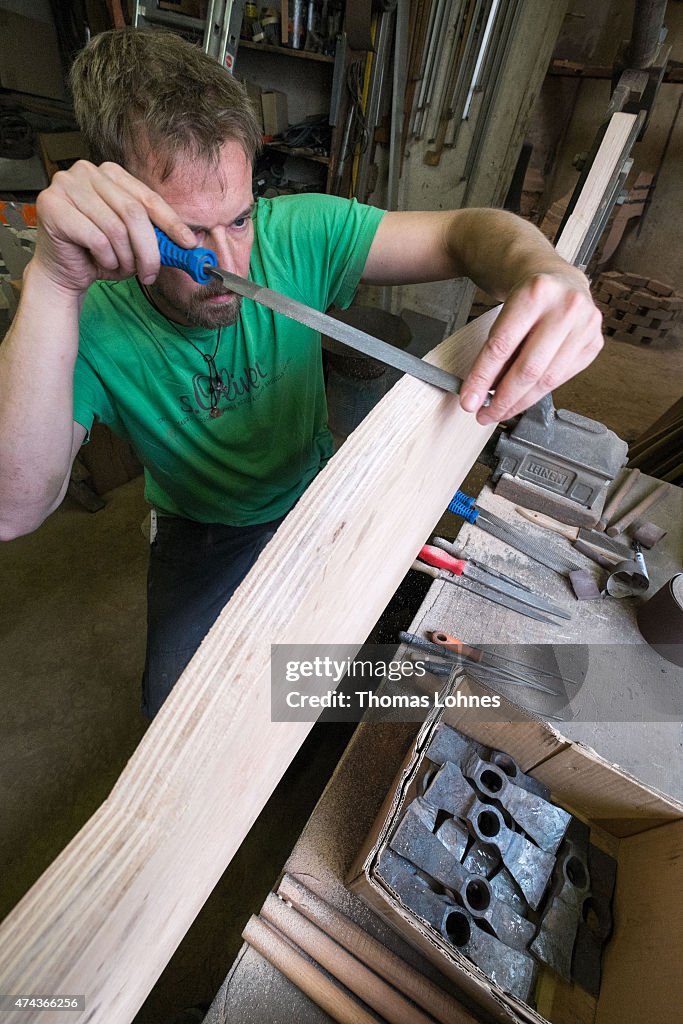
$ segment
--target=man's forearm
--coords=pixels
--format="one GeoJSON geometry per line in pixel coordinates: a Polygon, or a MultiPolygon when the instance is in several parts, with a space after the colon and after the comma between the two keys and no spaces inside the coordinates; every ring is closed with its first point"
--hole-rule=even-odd
{"type": "Polygon", "coordinates": [[[11,329],[0,346],[0,538],[5,539],[34,530],[53,509],[61,494],[70,470],[73,441],[73,372],[78,346],[78,322],[80,302],[77,295],[66,293],[43,276],[38,265],[33,262],[25,270],[21,302],[11,329]]]}
{"type": "Polygon", "coordinates": [[[552,245],[534,225],[507,211],[488,209],[459,210],[451,220],[446,236],[446,243],[462,274],[470,278],[481,288],[493,297],[500,300],[506,299],[517,285],[537,274],[566,273],[588,291],[588,281],[582,273],[568,264],[555,251],[552,245]]]}

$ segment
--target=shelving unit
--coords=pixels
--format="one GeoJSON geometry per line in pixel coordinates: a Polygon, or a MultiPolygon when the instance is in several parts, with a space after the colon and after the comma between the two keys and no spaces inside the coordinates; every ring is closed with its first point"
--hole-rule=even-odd
{"type": "MultiPolygon", "coordinates": [[[[241,38],[240,34],[244,20],[245,0],[209,0],[205,19],[161,8],[156,0],[136,0],[133,15],[133,26],[168,28],[196,41],[206,53],[214,57],[230,71],[253,82],[264,90],[279,90],[287,93],[290,124],[298,124],[310,116],[327,114],[342,89],[344,58],[314,51],[241,38]]],[[[300,169],[306,165],[327,168],[327,173],[321,177],[304,171],[303,179],[308,177],[324,191],[332,191],[335,160],[334,155],[339,146],[341,130],[334,126],[329,156],[306,147],[289,147],[278,141],[265,143],[266,148],[298,162],[294,167],[300,169]]]]}
{"type": "Polygon", "coordinates": [[[160,8],[156,0],[147,0],[143,2],[136,1],[133,13],[133,26],[137,28],[158,26],[171,29],[181,34],[201,38],[203,50],[231,71],[234,65],[244,12],[244,0],[208,0],[206,17],[202,19],[177,12],[160,8]]]}
{"type": "Polygon", "coordinates": [[[244,49],[277,54],[295,58],[334,64],[335,60],[334,56],[301,49],[297,49],[265,43],[257,43],[249,40],[239,39],[239,49],[244,49]]]}

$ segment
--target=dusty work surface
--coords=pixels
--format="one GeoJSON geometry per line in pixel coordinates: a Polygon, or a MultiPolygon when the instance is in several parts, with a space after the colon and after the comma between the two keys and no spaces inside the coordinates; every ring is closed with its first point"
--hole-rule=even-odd
{"type": "MultiPolygon", "coordinates": [[[[555,627],[540,623],[442,582],[434,582],[411,627],[416,634],[441,628],[474,644],[515,644],[507,653],[557,667],[568,677],[581,677],[581,686],[566,688],[569,700],[527,693],[526,705],[541,715],[546,711],[563,734],[586,743],[642,780],[678,798],[683,798],[683,769],[681,765],[683,671],[665,661],[642,640],[634,618],[640,598],[577,603],[566,580],[506,546],[477,527],[466,525],[458,534],[458,543],[468,554],[518,579],[571,612],[572,618],[555,627]]],[[[377,814],[416,731],[416,724],[376,724],[361,724],[285,866],[288,871],[445,989],[449,984],[341,884],[377,814]]],[[[323,1024],[331,1019],[250,947],[245,946],[213,1003],[204,1024],[323,1024]]],[[[647,557],[652,593],[681,567],[683,552],[683,491],[672,486],[666,499],[653,510],[652,518],[670,533],[647,557]]],[[[506,519],[517,522],[514,506],[485,489],[480,496],[482,504],[506,519]]],[[[577,553],[576,561],[590,569],[601,583],[603,571],[577,553]]],[[[651,489],[655,482],[644,477],[631,502],[651,489]]],[[[557,536],[557,545],[567,551],[569,543],[557,536]]]]}
{"type": "MultiPolygon", "coordinates": [[[[465,523],[456,540],[462,552],[519,580],[564,608],[573,617],[554,626],[538,622],[444,582],[434,583],[414,622],[415,631],[424,635],[433,630],[443,630],[473,644],[485,644],[502,654],[527,662],[536,661],[578,683],[567,683],[561,696],[553,697],[516,687],[505,689],[505,694],[541,716],[548,717],[567,738],[581,740],[646,783],[678,798],[683,797],[683,671],[657,654],[642,638],[636,622],[637,608],[683,567],[683,490],[670,485],[665,499],[652,508],[652,519],[669,532],[665,538],[645,556],[651,584],[645,596],[577,602],[567,580],[474,526],[465,523]]],[[[515,526],[528,527],[527,533],[550,542],[591,573],[602,590],[607,573],[572,548],[568,540],[528,524],[515,511],[514,505],[485,488],[479,496],[480,504],[515,526]]],[[[629,508],[659,483],[646,476],[639,480],[628,500],[629,508]]]]}

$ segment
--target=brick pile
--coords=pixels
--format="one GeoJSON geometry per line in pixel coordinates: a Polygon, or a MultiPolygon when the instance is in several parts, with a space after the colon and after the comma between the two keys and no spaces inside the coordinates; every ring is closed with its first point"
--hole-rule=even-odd
{"type": "Polygon", "coordinates": [[[672,340],[672,333],[683,323],[683,297],[675,293],[673,287],[655,279],[631,273],[613,270],[601,273],[593,282],[592,289],[594,300],[603,314],[603,333],[614,340],[643,345],[672,340]]]}
{"type": "Polygon", "coordinates": [[[549,241],[554,242],[561,223],[565,215],[574,190],[572,189],[564,196],[552,203],[546,212],[540,225],[540,230],[549,241]]]}

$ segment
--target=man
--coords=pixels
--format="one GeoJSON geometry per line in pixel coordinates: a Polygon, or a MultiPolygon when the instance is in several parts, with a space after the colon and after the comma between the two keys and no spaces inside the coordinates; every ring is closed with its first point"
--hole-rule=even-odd
{"type": "Polygon", "coordinates": [[[358,284],[399,284],[466,276],[507,303],[462,390],[461,403],[484,423],[512,416],[590,363],[602,345],[600,322],[584,276],[561,260],[534,227],[500,210],[463,210],[450,213],[387,213],[334,197],[290,197],[252,202],[251,166],[261,138],[241,87],[212,60],[173,34],[124,30],[98,35],[77,59],[72,74],[75,110],[94,157],[58,174],[38,199],[38,238],[15,321],[0,351],[0,537],[7,540],[35,529],[62,501],[74,458],[96,418],[132,443],[146,469],[146,496],[158,514],[158,533],[152,544],[148,588],[148,645],[143,687],[145,711],[155,714],[206,632],[281,521],[333,452],[326,421],[319,338],[310,330],[226,291],[219,281],[200,287],[181,271],[161,267],[153,223],[183,247],[208,246],[216,253],[219,265],[319,308],[349,305],[358,284]],[[486,410],[481,403],[495,383],[495,398],[486,410]]]}

